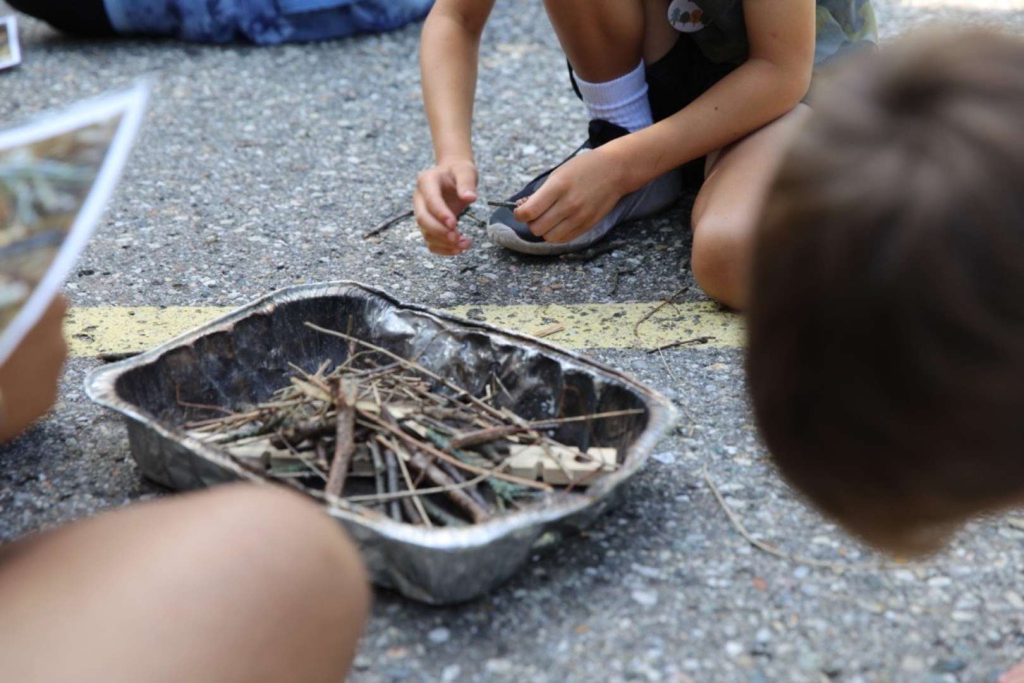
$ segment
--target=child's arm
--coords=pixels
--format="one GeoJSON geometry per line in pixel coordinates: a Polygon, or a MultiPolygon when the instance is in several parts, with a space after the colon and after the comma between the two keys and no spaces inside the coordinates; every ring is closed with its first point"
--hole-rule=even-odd
{"type": "Polygon", "coordinates": [[[815,0],[743,0],[750,49],[747,61],[684,109],[657,124],[611,142],[562,166],[531,198],[515,211],[517,219],[529,223],[532,232],[552,242],[567,242],[588,229],[610,211],[621,197],[680,165],[721,148],[749,134],[793,109],[807,92],[813,68],[815,43],[815,0]]]}
{"type": "Polygon", "coordinates": [[[477,175],[471,144],[471,124],[477,72],[479,43],[484,26],[495,0],[438,0],[424,24],[421,42],[421,70],[425,107],[432,134],[436,164],[419,175],[414,196],[414,210],[418,224],[431,252],[452,256],[470,247],[470,241],[457,231],[457,215],[477,197],[477,175]]]}
{"type": "Polygon", "coordinates": [[[57,297],[39,321],[28,333],[11,355],[0,367],[0,443],[14,438],[50,409],[57,397],[58,383],[67,352],[63,331],[63,320],[66,309],[66,303],[63,297],[57,297]]]}

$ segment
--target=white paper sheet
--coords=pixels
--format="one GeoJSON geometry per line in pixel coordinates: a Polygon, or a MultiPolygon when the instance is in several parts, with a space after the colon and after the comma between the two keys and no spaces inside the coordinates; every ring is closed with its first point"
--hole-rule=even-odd
{"type": "Polygon", "coordinates": [[[149,89],[145,82],[134,87],[80,103],[0,133],[0,363],[4,362],[43,314],[66,279],[92,233],[119,178],[141,122],[149,89]]]}
{"type": "Polygon", "coordinates": [[[15,67],[21,63],[21,53],[17,19],[14,15],[0,17],[0,71],[15,67]]]}

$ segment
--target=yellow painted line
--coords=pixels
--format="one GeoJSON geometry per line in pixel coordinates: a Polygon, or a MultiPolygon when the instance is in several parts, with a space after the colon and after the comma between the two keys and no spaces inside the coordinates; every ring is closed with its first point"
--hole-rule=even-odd
{"type": "MultiPolygon", "coordinates": [[[[694,347],[737,348],[744,344],[745,333],[741,317],[709,302],[691,302],[675,304],[644,303],[458,306],[447,310],[454,314],[524,333],[544,335],[544,340],[570,349],[629,349],[648,350],[694,339],[707,339],[694,347]]],[[[137,352],[148,349],[233,310],[227,307],[111,307],[76,307],[68,313],[65,328],[71,355],[80,357],[137,352]]]]}
{"type": "Polygon", "coordinates": [[[70,309],[65,320],[65,333],[71,356],[89,356],[136,352],[151,348],[187,331],[227,313],[232,309],[225,307],[78,307],[70,309]]]}
{"type": "Polygon", "coordinates": [[[710,302],[693,302],[674,304],[659,302],[636,303],[552,305],[462,306],[449,309],[454,314],[484,321],[497,326],[530,334],[542,333],[560,324],[564,328],[546,336],[544,340],[564,347],[578,349],[651,349],[677,342],[700,338],[710,338],[705,346],[733,348],[743,346],[745,331],[740,317],[710,302]]]}

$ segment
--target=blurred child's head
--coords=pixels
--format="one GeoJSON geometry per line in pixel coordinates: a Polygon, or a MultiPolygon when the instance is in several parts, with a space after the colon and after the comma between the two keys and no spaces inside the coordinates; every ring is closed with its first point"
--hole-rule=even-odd
{"type": "Polygon", "coordinates": [[[1024,502],[1024,41],[995,32],[974,32],[919,37],[847,66],[815,104],[815,112],[789,154],[773,187],[757,243],[749,315],[749,382],[758,424],[782,473],[816,505],[866,541],[892,552],[909,556],[936,550],[965,518],[1024,502]]]}

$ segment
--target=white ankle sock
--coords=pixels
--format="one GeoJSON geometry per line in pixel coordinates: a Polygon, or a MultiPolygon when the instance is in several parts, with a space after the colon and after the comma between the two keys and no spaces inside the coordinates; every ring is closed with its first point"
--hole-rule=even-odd
{"type": "Polygon", "coordinates": [[[576,75],[575,78],[585,104],[592,119],[603,119],[620,126],[631,132],[650,126],[653,122],[649,101],[644,62],[642,61],[634,70],[613,80],[600,83],[590,83],[576,75]]]}

